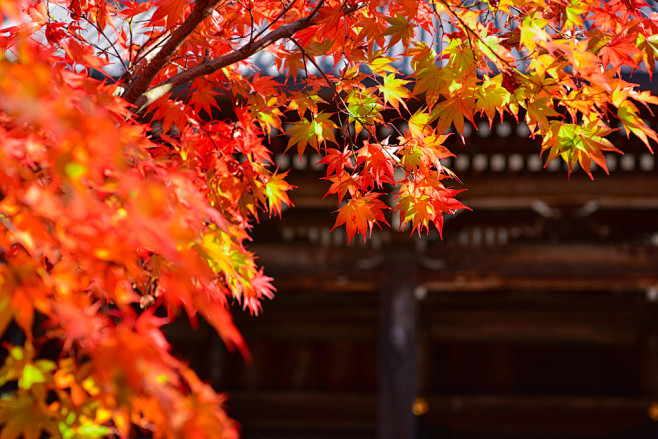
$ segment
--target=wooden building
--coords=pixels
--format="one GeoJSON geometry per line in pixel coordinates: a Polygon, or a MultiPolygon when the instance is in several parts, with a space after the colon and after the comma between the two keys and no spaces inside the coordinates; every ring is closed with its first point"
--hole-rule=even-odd
{"type": "Polygon", "coordinates": [[[281,170],[292,168],[289,181],[299,187],[291,195],[296,207],[285,212],[282,219],[264,220],[255,227],[253,248],[278,288],[277,296],[257,318],[236,310],[235,317],[254,357],[248,365],[236,354],[228,354],[207,330],[179,342],[178,352],[189,357],[201,374],[230,395],[229,413],[241,422],[246,439],[303,438],[658,438],[658,161],[642,144],[619,133],[612,140],[626,151],[625,156],[609,155],[610,176],[596,169],[594,182],[578,169],[569,179],[564,163],[554,161],[544,169],[537,142],[527,138],[527,127],[508,122],[467,127],[467,146],[455,143],[451,146],[459,156],[447,165],[461,177],[467,190],[459,198],[474,210],[446,219],[443,241],[434,233],[421,238],[391,229],[376,230],[365,244],[356,237],[348,247],[344,230],[331,232],[337,200],[323,197],[328,187],[316,157],[292,158],[276,156],[281,170]]]}

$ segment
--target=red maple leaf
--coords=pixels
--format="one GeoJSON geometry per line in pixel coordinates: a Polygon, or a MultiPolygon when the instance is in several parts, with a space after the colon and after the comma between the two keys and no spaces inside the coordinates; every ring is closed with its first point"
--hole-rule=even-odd
{"type": "Polygon", "coordinates": [[[643,52],[634,45],[637,37],[633,35],[627,36],[619,35],[615,36],[600,50],[599,54],[603,62],[604,66],[610,66],[615,69],[619,69],[623,65],[631,66],[635,68],[640,68],[633,59],[632,56],[643,52]]]}
{"type": "Polygon", "coordinates": [[[345,168],[353,169],[353,164],[351,160],[352,152],[346,146],[343,151],[333,148],[328,148],[323,158],[317,163],[322,164],[327,164],[327,170],[326,174],[328,178],[333,173],[341,174],[345,168]]]}
{"type": "Polygon", "coordinates": [[[365,241],[367,234],[372,232],[373,225],[380,223],[388,224],[384,216],[383,209],[390,209],[378,198],[382,195],[378,193],[368,193],[362,196],[350,199],[345,205],[338,210],[338,215],[334,226],[332,230],[345,223],[349,243],[357,231],[363,236],[365,241]]]}
{"type": "Polygon", "coordinates": [[[394,168],[393,166],[394,160],[391,153],[385,151],[380,143],[374,143],[364,142],[364,146],[357,151],[357,163],[364,166],[365,173],[374,180],[377,186],[381,188],[384,183],[393,183],[394,177],[394,168]]]}

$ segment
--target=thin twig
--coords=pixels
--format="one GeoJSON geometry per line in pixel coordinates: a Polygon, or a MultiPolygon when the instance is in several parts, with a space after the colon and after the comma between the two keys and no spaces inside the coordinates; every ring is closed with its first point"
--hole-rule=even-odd
{"type": "Polygon", "coordinates": [[[257,39],[258,38],[269,29],[269,28],[286,14],[294,4],[296,2],[293,0],[289,0],[289,4],[284,6],[284,7],[277,17],[269,23],[254,36],[253,39],[257,39]]]}

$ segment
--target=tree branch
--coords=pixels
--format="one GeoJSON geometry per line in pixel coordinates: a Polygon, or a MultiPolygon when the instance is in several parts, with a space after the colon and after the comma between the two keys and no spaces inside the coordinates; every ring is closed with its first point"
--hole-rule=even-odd
{"type": "Polygon", "coordinates": [[[325,3],[321,0],[309,15],[289,24],[280,27],[261,38],[254,41],[250,41],[236,51],[227,54],[211,60],[204,61],[187,70],[180,73],[164,81],[147,91],[143,91],[140,95],[134,97],[134,101],[128,100],[136,105],[136,112],[142,112],[147,106],[174,89],[197,78],[211,74],[220,69],[246,59],[255,53],[265,48],[271,44],[281,39],[290,37],[299,31],[312,25],[319,14],[320,7],[325,3]]]}
{"type": "Polygon", "coordinates": [[[151,83],[157,74],[183,43],[186,39],[207,16],[211,14],[213,10],[220,0],[197,0],[195,7],[190,14],[178,28],[172,33],[170,37],[161,47],[157,53],[137,76],[127,89],[123,96],[126,101],[133,103],[147,91],[151,83]]]}

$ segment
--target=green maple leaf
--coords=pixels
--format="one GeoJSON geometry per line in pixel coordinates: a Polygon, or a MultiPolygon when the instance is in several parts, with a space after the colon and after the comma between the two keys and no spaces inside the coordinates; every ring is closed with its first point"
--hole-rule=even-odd
{"type": "Polygon", "coordinates": [[[580,5],[580,1],[571,1],[569,5],[564,9],[566,19],[564,25],[566,27],[572,27],[583,28],[583,15],[588,11],[584,6],[580,5]]]}
{"type": "Polygon", "coordinates": [[[396,78],[394,74],[389,74],[384,77],[384,84],[379,86],[379,89],[383,96],[384,101],[392,105],[395,109],[399,111],[399,104],[401,103],[405,109],[407,106],[403,99],[408,99],[411,95],[410,91],[404,86],[410,82],[410,81],[399,79],[396,78]]]}
{"type": "Polygon", "coordinates": [[[331,114],[325,113],[318,113],[311,122],[305,118],[297,122],[293,123],[287,134],[290,136],[286,151],[294,145],[297,145],[298,152],[300,156],[303,154],[307,145],[311,145],[316,151],[319,151],[319,145],[327,141],[335,142],[335,137],[332,130],[337,128],[336,124],[330,120],[331,114]]]}
{"type": "Polygon", "coordinates": [[[608,173],[607,167],[603,151],[612,151],[621,153],[605,136],[613,131],[609,128],[593,122],[582,126],[575,124],[567,124],[554,119],[550,124],[550,129],[544,137],[542,144],[542,151],[550,150],[547,163],[559,156],[568,164],[570,173],[574,165],[578,162],[586,173],[592,178],[591,169],[592,160],[608,173]]]}
{"type": "Polygon", "coordinates": [[[476,92],[477,99],[475,107],[485,113],[491,124],[497,111],[502,111],[505,104],[509,103],[510,94],[502,85],[503,75],[501,74],[493,78],[485,77],[484,81],[481,87],[478,88],[476,92]]]}
{"type": "Polygon", "coordinates": [[[428,229],[430,220],[435,217],[436,213],[430,201],[429,197],[414,197],[408,194],[400,195],[396,208],[400,215],[401,224],[406,224],[411,222],[412,226],[412,233],[417,230],[419,231],[424,228],[428,229]]]}
{"type": "Polygon", "coordinates": [[[462,39],[453,39],[448,46],[445,51],[449,56],[449,70],[454,73],[458,73],[463,74],[469,71],[475,71],[474,59],[475,60],[473,51],[462,39]]]}
{"type": "Polygon", "coordinates": [[[367,65],[371,69],[373,73],[381,75],[385,73],[395,73],[398,71],[391,64],[394,60],[394,58],[382,56],[381,51],[376,53],[376,56],[374,56],[369,60],[367,65]]]}
{"type": "Polygon", "coordinates": [[[545,97],[540,97],[542,98],[535,99],[528,103],[527,108],[527,115],[528,123],[529,127],[538,126],[542,132],[548,131],[549,123],[548,117],[558,116],[558,113],[553,108],[552,103],[552,99],[545,97]]]}
{"type": "Polygon", "coordinates": [[[268,201],[268,207],[270,214],[275,213],[281,216],[282,203],[288,206],[293,206],[286,192],[294,188],[295,187],[290,185],[285,181],[286,173],[272,175],[266,185],[264,191],[268,201]]]}
{"type": "Polygon", "coordinates": [[[349,113],[349,123],[354,122],[357,135],[361,130],[363,125],[372,125],[378,123],[384,123],[383,118],[380,112],[384,107],[378,97],[372,93],[368,93],[368,90],[352,90],[346,100],[349,113]]]}
{"type": "Polygon", "coordinates": [[[539,13],[535,13],[525,17],[521,26],[520,27],[520,41],[521,45],[526,47],[529,51],[534,51],[537,45],[537,41],[546,41],[548,35],[544,29],[547,25],[548,21],[540,17],[539,13]]]}
{"type": "Polygon", "coordinates": [[[649,138],[658,143],[658,136],[655,131],[650,128],[640,117],[636,107],[631,102],[625,101],[619,106],[617,114],[627,132],[631,132],[641,139],[650,151],[652,151],[649,140],[649,138]]]}
{"type": "Polygon", "coordinates": [[[408,122],[409,126],[409,130],[414,137],[423,137],[423,134],[427,129],[430,122],[430,114],[425,112],[425,108],[419,108],[415,113],[411,115],[408,122]]]}

